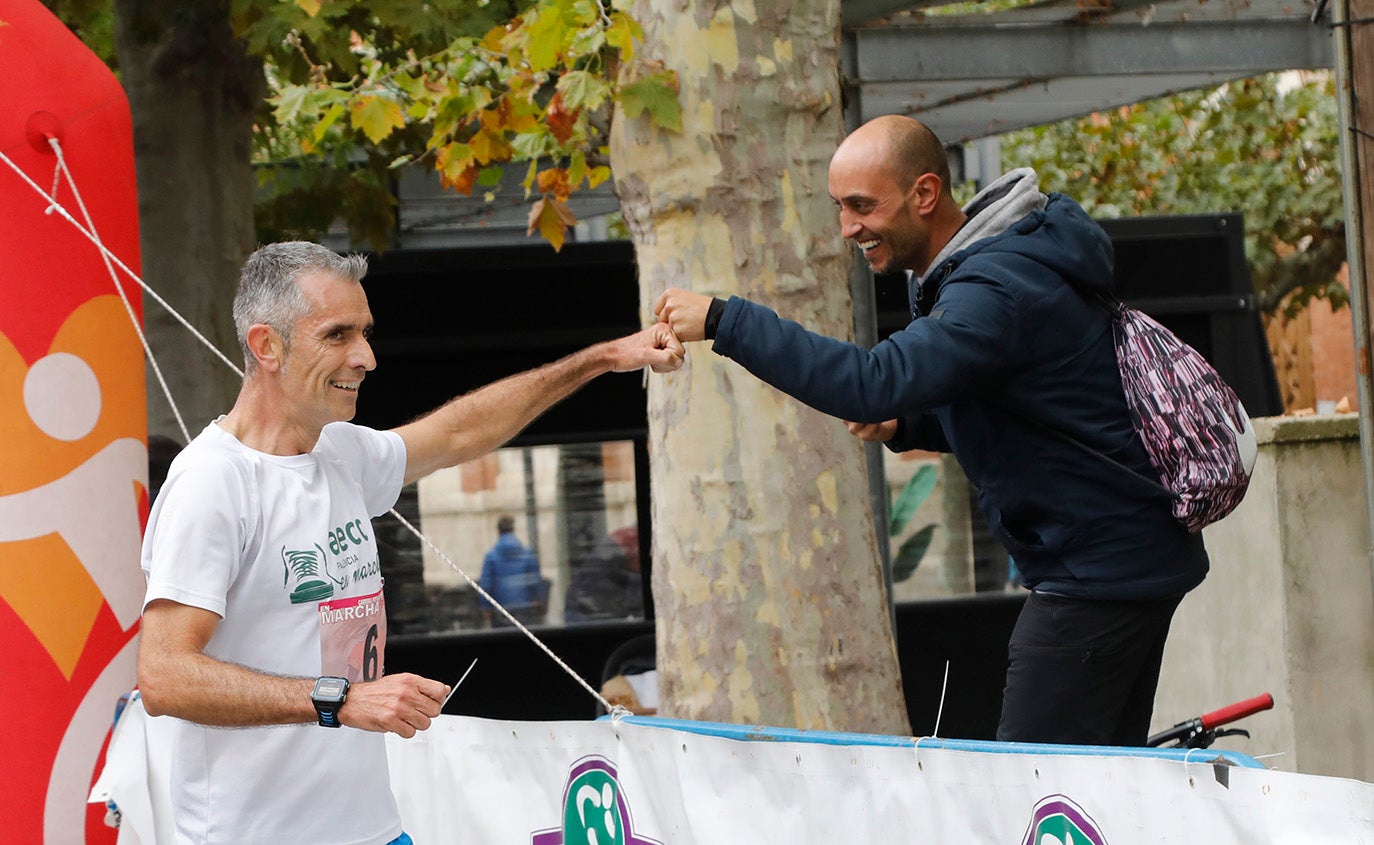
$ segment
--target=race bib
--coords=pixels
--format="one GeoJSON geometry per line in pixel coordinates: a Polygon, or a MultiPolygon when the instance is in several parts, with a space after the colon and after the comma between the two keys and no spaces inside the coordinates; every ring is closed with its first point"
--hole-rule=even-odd
{"type": "Polygon", "coordinates": [[[346,678],[351,683],[377,680],[383,673],[383,659],[386,635],[386,619],[383,592],[379,589],[375,594],[321,602],[318,606],[320,634],[322,674],[346,678]]]}

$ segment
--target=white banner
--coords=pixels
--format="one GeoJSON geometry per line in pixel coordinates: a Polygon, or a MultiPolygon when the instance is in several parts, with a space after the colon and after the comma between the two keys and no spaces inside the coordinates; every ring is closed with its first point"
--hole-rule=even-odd
{"type": "MultiPolygon", "coordinates": [[[[418,845],[519,843],[523,845],[689,845],[693,843],[1004,843],[1008,845],[1155,845],[1159,843],[1374,843],[1374,783],[1212,763],[1219,755],[1200,750],[1163,757],[1104,756],[1118,751],[925,740],[913,748],[910,739],[780,732],[723,726],[636,719],[589,722],[510,722],[445,716],[411,740],[387,736],[392,782],[407,831],[418,845]],[[699,729],[737,734],[738,738],[695,733],[699,729]],[[905,746],[861,743],[906,742],[905,746]]],[[[139,746],[156,747],[156,719],[146,721],[141,706],[131,706],[117,728],[109,765],[93,797],[128,804],[141,823],[150,806],[156,816],[164,802],[136,791],[166,784],[165,759],[136,759],[139,746]],[[142,770],[118,775],[112,768],[131,765],[142,770]]],[[[120,843],[158,841],[124,829],[120,843]]]]}
{"type": "Polygon", "coordinates": [[[1007,744],[963,743],[986,751],[732,739],[651,726],[649,720],[531,723],[443,717],[424,735],[390,742],[393,783],[407,828],[418,845],[449,843],[530,843],[534,845],[687,845],[691,843],[1006,843],[1010,845],[1121,845],[1125,843],[1374,843],[1374,785],[1357,781],[1214,764],[1215,753],[1192,751],[1188,761],[1138,757],[1016,753],[1007,744]]]}

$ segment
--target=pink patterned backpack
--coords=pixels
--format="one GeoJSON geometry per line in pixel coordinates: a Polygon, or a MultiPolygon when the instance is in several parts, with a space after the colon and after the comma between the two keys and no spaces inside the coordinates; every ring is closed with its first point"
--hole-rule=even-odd
{"type": "Polygon", "coordinates": [[[1227,515],[1240,503],[1247,489],[1257,452],[1255,435],[1248,416],[1237,395],[1202,355],[1146,314],[1118,302],[1111,305],[1116,354],[1132,422],[1163,487],[1174,496],[1173,515],[1193,534],[1227,515]]]}
{"type": "Polygon", "coordinates": [[[1159,478],[1151,479],[1051,426],[1027,417],[1033,424],[1064,441],[1130,473],[1173,500],[1172,513],[1191,534],[1228,515],[1242,501],[1248,486],[1258,450],[1254,430],[1237,395],[1202,355],[1148,315],[1111,298],[1099,295],[1094,298],[1110,312],[1117,360],[1131,421],[1159,478]]]}

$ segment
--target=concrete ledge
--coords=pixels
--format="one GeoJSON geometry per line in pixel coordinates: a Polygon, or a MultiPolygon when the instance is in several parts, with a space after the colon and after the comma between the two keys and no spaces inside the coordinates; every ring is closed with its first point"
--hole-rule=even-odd
{"type": "Polygon", "coordinates": [[[1358,413],[1266,417],[1251,419],[1258,445],[1271,444],[1313,442],[1358,438],[1358,413]]]}
{"type": "Polygon", "coordinates": [[[1253,738],[1237,742],[1238,749],[1266,760],[1283,770],[1369,780],[1374,773],[1374,700],[1366,693],[1374,687],[1374,609],[1358,414],[1253,419],[1259,449],[1248,494],[1232,514],[1207,528],[1203,535],[1212,565],[1208,578],[1181,604],[1170,633],[1156,701],[1156,731],[1186,716],[1267,691],[1275,696],[1275,708],[1244,721],[1253,738]]]}

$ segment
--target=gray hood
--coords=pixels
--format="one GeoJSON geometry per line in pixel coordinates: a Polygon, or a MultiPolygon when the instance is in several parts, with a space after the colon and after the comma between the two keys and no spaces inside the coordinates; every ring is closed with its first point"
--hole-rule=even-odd
{"type": "MultiPolygon", "coordinates": [[[[961,249],[979,240],[1000,234],[1016,221],[1033,212],[1044,210],[1048,197],[1039,190],[1037,176],[1031,168],[1018,168],[1003,175],[978,193],[963,209],[968,219],[936,256],[926,269],[927,274],[961,249]]],[[[924,278],[925,273],[918,277],[912,276],[918,285],[924,278]]]]}

